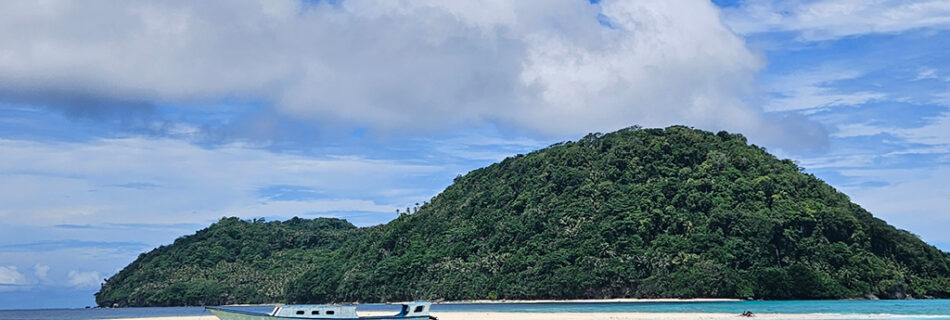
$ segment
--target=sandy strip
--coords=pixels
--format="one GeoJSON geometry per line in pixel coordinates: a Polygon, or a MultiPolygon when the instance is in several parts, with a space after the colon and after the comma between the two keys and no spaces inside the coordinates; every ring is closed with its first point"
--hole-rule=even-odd
{"type": "Polygon", "coordinates": [[[641,302],[645,303],[656,302],[675,302],[679,303],[690,302],[726,302],[745,301],[741,299],[725,298],[691,298],[687,299],[665,298],[644,299],[636,298],[617,298],[613,299],[578,299],[556,300],[470,300],[448,301],[440,301],[436,304],[473,304],[506,303],[519,303],[523,304],[534,303],[636,303],[641,302]]]}
{"type": "MultiPolygon", "coordinates": [[[[607,313],[609,312],[559,313],[496,312],[440,312],[432,314],[442,320],[658,320],[665,319],[676,320],[699,319],[764,319],[813,320],[864,319],[885,319],[904,318],[909,317],[904,315],[860,315],[826,314],[758,314],[751,318],[742,317],[737,314],[719,313],[657,313],[625,312],[607,313]]],[[[219,320],[216,316],[203,316],[168,317],[111,319],[109,320],[219,320]]],[[[370,312],[360,312],[360,316],[381,315],[388,315],[392,313],[370,312]]]]}

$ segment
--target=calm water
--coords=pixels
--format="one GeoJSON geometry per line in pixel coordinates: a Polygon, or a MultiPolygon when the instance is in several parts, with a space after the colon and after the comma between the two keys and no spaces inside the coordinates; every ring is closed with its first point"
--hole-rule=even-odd
{"type": "MultiPolygon", "coordinates": [[[[899,315],[898,319],[950,319],[950,300],[890,300],[874,301],[856,300],[854,301],[750,301],[728,302],[651,302],[629,303],[571,303],[441,304],[432,306],[432,312],[472,311],[489,312],[493,311],[514,312],[688,312],[739,313],[747,310],[757,313],[828,313],[861,315],[876,314],[888,314],[899,315]]],[[[148,317],[209,315],[202,307],[171,307],[165,308],[78,309],[8,310],[0,310],[0,320],[24,320],[28,319],[57,320],[127,318],[148,317]]],[[[368,304],[359,306],[357,310],[368,311],[388,311],[397,312],[399,307],[391,305],[368,304]]],[[[261,307],[232,307],[236,309],[259,312],[269,312],[273,307],[261,307]]]]}

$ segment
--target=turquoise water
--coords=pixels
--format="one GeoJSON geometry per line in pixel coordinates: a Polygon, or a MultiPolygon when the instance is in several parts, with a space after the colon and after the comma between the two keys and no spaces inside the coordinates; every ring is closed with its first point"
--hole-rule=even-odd
{"type": "MultiPolygon", "coordinates": [[[[751,311],[755,313],[819,313],[852,314],[857,316],[887,314],[898,315],[892,319],[950,319],[950,300],[882,300],[878,301],[856,300],[843,300],[839,301],[741,301],[719,302],[648,302],[626,303],[619,302],[597,303],[512,303],[464,304],[437,304],[432,307],[432,313],[460,311],[479,312],[669,312],[741,313],[745,311],[751,311]]],[[[171,307],[167,308],[74,309],[12,310],[0,310],[0,320],[61,320],[94,319],[210,315],[202,307],[171,307]]],[[[363,311],[388,311],[397,312],[399,307],[393,305],[367,304],[357,308],[363,311]]],[[[236,309],[258,312],[268,312],[273,308],[268,306],[258,307],[232,307],[236,309]]]]}
{"type": "Polygon", "coordinates": [[[748,310],[757,313],[824,313],[847,314],[888,314],[944,316],[950,319],[950,300],[838,300],[834,301],[740,301],[718,302],[649,302],[627,303],[551,303],[529,304],[460,304],[436,305],[431,309],[435,311],[484,311],[488,309],[492,311],[534,312],[697,312],[720,313],[741,313],[748,310]]]}

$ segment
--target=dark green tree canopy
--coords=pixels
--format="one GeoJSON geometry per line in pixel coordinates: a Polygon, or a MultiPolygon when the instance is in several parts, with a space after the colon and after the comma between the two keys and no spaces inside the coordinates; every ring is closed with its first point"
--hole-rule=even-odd
{"type": "Polygon", "coordinates": [[[518,155],[460,177],[444,191],[415,210],[381,226],[358,228],[338,219],[293,219],[283,222],[246,221],[225,218],[206,229],[144,254],[104,284],[97,296],[99,305],[144,306],[279,302],[371,302],[422,299],[551,299],[633,297],[726,297],[780,299],[848,298],[873,294],[883,298],[922,297],[950,297],[950,255],[874,217],[844,195],[788,160],[779,160],[737,134],[708,132],[677,126],[661,129],[630,128],[607,134],[591,134],[576,142],[560,143],[526,155],[518,155]]]}

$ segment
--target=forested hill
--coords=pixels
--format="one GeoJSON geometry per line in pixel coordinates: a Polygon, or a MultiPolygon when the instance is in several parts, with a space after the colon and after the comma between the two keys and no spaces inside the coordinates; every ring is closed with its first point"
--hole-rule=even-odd
{"type": "Polygon", "coordinates": [[[467,173],[417,211],[380,226],[359,229],[340,219],[294,219],[284,222],[245,221],[230,217],[143,255],[106,282],[96,296],[100,306],[150,306],[282,302],[368,302],[410,300],[611,298],[616,297],[728,297],[772,299],[812,299],[862,297],[872,294],[882,298],[923,297],[950,297],[950,255],[876,218],[836,190],[787,160],[779,160],[737,134],[707,132],[683,127],[661,129],[631,128],[608,134],[592,134],[576,142],[562,143],[467,173]]]}

